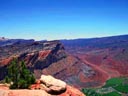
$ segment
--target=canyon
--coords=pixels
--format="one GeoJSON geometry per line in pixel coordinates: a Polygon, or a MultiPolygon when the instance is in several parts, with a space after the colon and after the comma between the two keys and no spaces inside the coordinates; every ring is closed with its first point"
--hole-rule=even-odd
{"type": "Polygon", "coordinates": [[[28,68],[32,71],[37,79],[41,76],[41,74],[47,75],[51,75],[66,82],[68,84],[81,89],[82,88],[93,87],[102,86],[106,80],[113,77],[128,76],[128,57],[127,59],[128,53],[128,35],[124,35],[120,36],[116,36],[99,38],[87,39],[66,40],[46,41],[34,41],[33,39],[29,40],[17,39],[12,39],[0,40],[0,80],[1,80],[6,76],[7,72],[7,67],[14,57],[21,61],[24,60],[28,68]]]}

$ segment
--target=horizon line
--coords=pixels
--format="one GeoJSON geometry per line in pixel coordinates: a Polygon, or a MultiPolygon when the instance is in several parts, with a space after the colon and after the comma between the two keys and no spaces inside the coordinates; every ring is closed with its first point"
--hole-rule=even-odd
{"type": "Polygon", "coordinates": [[[83,38],[85,37],[72,38],[67,38],[53,39],[43,39],[29,38],[10,38],[2,36],[0,38],[9,39],[7,40],[12,39],[18,39],[29,40],[40,41],[45,40],[43,41],[48,41],[61,40],[70,40],[83,39],[91,39],[98,38],[96,39],[101,38],[114,37],[119,36],[123,36],[128,35],[128,34],[122,34],[118,35],[114,35],[102,36],[91,37],[87,37],[83,38]]]}

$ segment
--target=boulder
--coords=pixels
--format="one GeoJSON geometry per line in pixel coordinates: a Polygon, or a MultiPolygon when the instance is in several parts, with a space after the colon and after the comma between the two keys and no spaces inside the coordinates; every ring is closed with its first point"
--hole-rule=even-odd
{"type": "Polygon", "coordinates": [[[65,82],[55,78],[49,75],[42,75],[40,79],[41,83],[41,86],[46,89],[47,92],[50,93],[60,93],[65,91],[66,89],[66,83],[65,82]]]}

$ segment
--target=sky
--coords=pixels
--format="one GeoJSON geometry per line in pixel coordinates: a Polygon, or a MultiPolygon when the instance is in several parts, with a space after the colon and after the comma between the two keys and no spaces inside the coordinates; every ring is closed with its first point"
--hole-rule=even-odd
{"type": "Polygon", "coordinates": [[[13,39],[17,38],[32,39],[41,40],[48,39],[46,40],[65,39],[84,38],[103,37],[108,36],[121,35],[128,34],[128,0],[0,0],[0,37],[13,38],[13,39]]]}

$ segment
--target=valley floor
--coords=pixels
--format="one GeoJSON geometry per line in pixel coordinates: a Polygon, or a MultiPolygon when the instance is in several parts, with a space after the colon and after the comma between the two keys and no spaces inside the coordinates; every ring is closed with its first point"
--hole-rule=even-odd
{"type": "Polygon", "coordinates": [[[128,77],[120,77],[116,78],[112,78],[106,81],[106,84],[100,88],[86,88],[82,89],[83,93],[84,93],[88,96],[128,96],[128,77]]]}

